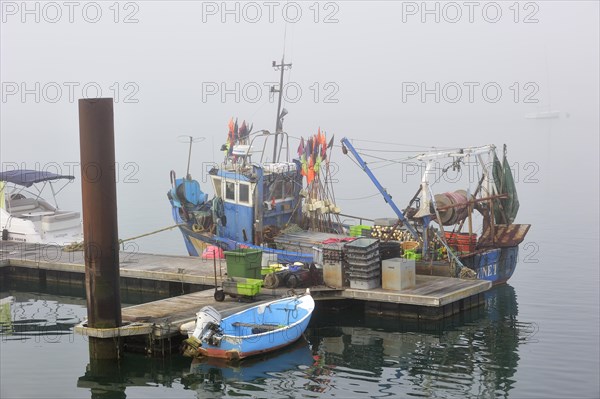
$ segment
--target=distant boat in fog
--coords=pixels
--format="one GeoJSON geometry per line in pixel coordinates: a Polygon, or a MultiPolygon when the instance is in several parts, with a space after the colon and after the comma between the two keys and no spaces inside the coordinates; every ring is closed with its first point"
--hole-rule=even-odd
{"type": "MultiPolygon", "coordinates": [[[[560,118],[560,111],[554,110],[552,111],[543,111],[532,113],[526,114],[525,117],[527,119],[556,119],[560,118]]],[[[568,117],[568,113],[566,116],[568,117]]]]}

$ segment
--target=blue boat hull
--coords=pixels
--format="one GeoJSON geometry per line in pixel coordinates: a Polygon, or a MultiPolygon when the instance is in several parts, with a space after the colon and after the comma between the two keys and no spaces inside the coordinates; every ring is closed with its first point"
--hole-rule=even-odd
{"type": "MultiPolygon", "coordinates": [[[[515,271],[518,259],[518,246],[510,246],[512,247],[494,248],[478,251],[460,258],[461,262],[467,267],[475,272],[477,279],[491,281],[493,285],[497,285],[505,283],[509,280],[515,271]]],[[[416,270],[417,274],[453,277],[459,277],[460,273],[460,268],[455,268],[448,262],[440,262],[418,261],[416,265],[416,270]]]]}
{"type": "Polygon", "coordinates": [[[224,250],[232,250],[242,248],[251,248],[260,249],[265,253],[276,255],[279,263],[292,263],[297,261],[302,262],[309,263],[313,262],[313,254],[276,249],[263,246],[258,246],[250,243],[237,241],[215,235],[202,232],[196,232],[186,225],[180,225],[180,230],[182,233],[186,247],[190,256],[200,256],[206,245],[217,245],[224,250]]]}
{"type": "Polygon", "coordinates": [[[221,325],[223,334],[218,346],[204,341],[198,349],[198,355],[231,360],[241,359],[260,354],[267,353],[292,344],[300,338],[308,326],[314,307],[314,301],[310,295],[295,297],[282,299],[248,309],[230,316],[222,320],[221,325]],[[268,327],[280,327],[273,329],[264,329],[268,327]]]}
{"type": "Polygon", "coordinates": [[[514,273],[516,267],[518,256],[518,246],[512,246],[514,247],[498,248],[492,249],[466,257],[462,259],[464,265],[475,271],[478,279],[491,281],[493,285],[506,283],[514,273]]]}
{"type": "MultiPolygon", "coordinates": [[[[494,285],[506,283],[511,277],[515,271],[518,259],[518,246],[502,248],[494,248],[461,258],[463,264],[476,272],[478,279],[491,281],[494,285]]],[[[230,250],[242,247],[246,247],[260,249],[264,252],[276,255],[280,263],[290,263],[298,261],[308,263],[313,262],[313,255],[305,253],[282,250],[253,245],[248,243],[242,243],[212,235],[208,236],[194,232],[183,225],[181,230],[188,248],[188,253],[192,256],[199,256],[202,251],[202,245],[208,245],[217,244],[225,250],[230,250]]],[[[437,271],[431,272],[428,262],[417,262],[417,274],[428,274],[459,277],[452,274],[452,269],[448,263],[433,266],[437,271]]]]}

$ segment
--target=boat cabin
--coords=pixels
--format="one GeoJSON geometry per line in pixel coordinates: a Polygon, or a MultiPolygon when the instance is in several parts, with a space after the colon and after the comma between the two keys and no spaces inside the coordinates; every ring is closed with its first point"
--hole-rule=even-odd
{"type": "Polygon", "coordinates": [[[291,223],[298,223],[301,212],[301,207],[299,194],[301,189],[301,176],[298,162],[284,162],[274,164],[252,165],[240,167],[227,163],[222,169],[215,168],[209,172],[215,195],[215,199],[213,203],[213,212],[216,216],[215,222],[217,235],[240,242],[253,243],[258,244],[262,242],[263,229],[267,226],[281,226],[291,223]]]}

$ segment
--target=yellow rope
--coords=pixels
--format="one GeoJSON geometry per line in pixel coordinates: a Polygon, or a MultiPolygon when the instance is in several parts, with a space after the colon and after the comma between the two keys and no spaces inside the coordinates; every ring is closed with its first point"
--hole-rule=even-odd
{"type": "Polygon", "coordinates": [[[477,274],[474,270],[469,268],[465,266],[466,267],[461,268],[459,275],[459,278],[464,279],[475,279],[477,278],[477,274]]]}
{"type": "Polygon", "coordinates": [[[84,243],[83,241],[78,243],[73,243],[63,247],[63,251],[65,252],[69,252],[82,251],[84,248],[84,243]]]}
{"type": "MultiPolygon", "coordinates": [[[[160,229],[150,232],[129,238],[125,239],[119,239],[119,246],[126,242],[134,240],[155,234],[165,231],[170,230],[177,227],[184,226],[186,224],[175,224],[175,225],[160,229]]],[[[67,252],[71,252],[80,251],[84,250],[84,242],[80,242],[78,243],[74,243],[63,247],[63,251],[67,252]]]]}

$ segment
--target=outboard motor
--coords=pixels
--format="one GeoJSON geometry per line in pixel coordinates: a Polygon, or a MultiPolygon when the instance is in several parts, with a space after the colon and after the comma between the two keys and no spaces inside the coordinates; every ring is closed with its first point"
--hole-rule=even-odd
{"type": "Polygon", "coordinates": [[[217,310],[210,306],[204,306],[197,314],[196,326],[192,336],[201,341],[209,342],[214,345],[212,341],[216,340],[215,334],[220,332],[221,315],[217,310]]]}
{"type": "Polygon", "coordinates": [[[212,345],[219,345],[222,338],[221,329],[220,330],[221,315],[217,310],[210,306],[204,306],[197,314],[196,326],[191,336],[182,342],[181,351],[184,356],[192,357],[196,357],[200,354],[199,350],[202,345],[202,342],[206,342],[212,345]]]}

